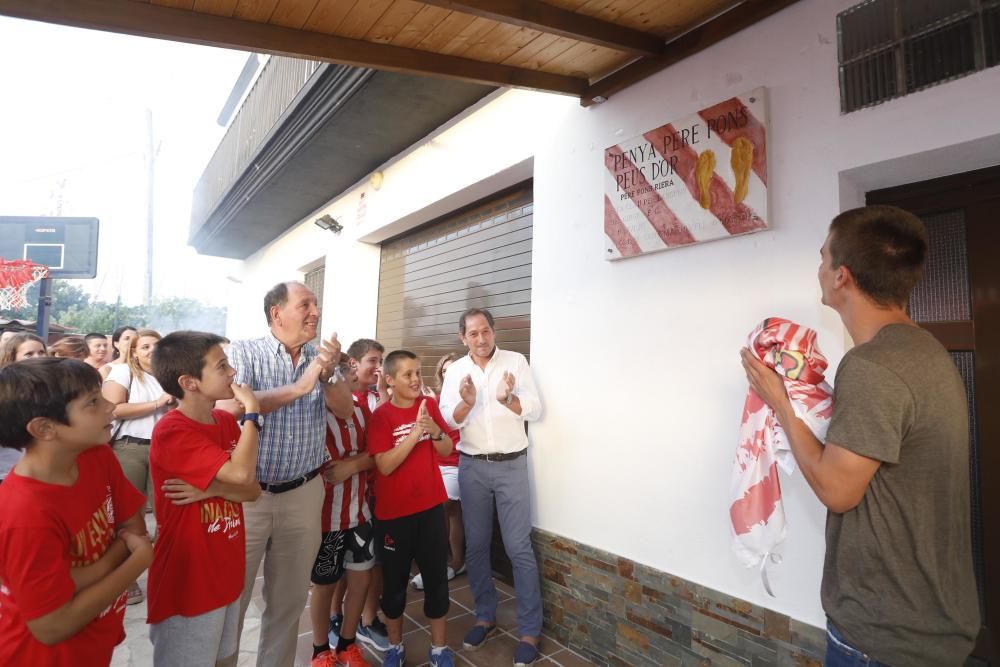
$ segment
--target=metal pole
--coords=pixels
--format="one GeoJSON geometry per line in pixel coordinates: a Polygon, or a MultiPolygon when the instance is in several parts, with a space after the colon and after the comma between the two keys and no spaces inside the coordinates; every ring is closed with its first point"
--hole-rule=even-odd
{"type": "Polygon", "coordinates": [[[153,242],[155,163],[152,110],[146,108],[147,142],[146,167],[147,182],[146,193],[147,216],[146,241],[146,252],[147,256],[145,281],[144,302],[147,306],[151,305],[153,284],[153,242]]]}
{"type": "Polygon", "coordinates": [[[36,333],[48,346],[49,322],[49,313],[52,303],[52,279],[47,277],[41,280],[40,284],[37,315],[36,322],[36,333]]]}

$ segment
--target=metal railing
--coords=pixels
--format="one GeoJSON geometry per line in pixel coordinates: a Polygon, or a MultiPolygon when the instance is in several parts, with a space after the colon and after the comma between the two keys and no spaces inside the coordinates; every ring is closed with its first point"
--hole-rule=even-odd
{"type": "Polygon", "coordinates": [[[322,66],[323,62],[273,56],[267,62],[234,118],[195,188],[192,205],[192,230],[200,228],[240,176],[245,173],[269,136],[278,125],[282,117],[322,66]]]}

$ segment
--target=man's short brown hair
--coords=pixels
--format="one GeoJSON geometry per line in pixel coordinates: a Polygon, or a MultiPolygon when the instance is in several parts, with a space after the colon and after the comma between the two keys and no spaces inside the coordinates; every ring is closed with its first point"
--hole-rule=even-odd
{"type": "Polygon", "coordinates": [[[833,219],[830,226],[829,254],[832,269],[845,266],[851,271],[859,290],[881,306],[904,306],[922,274],[928,245],[924,223],[913,214],[893,206],[873,205],[845,211],[833,219]]]}
{"type": "Polygon", "coordinates": [[[490,311],[486,309],[476,308],[470,308],[462,314],[459,323],[459,331],[463,336],[466,332],[466,323],[468,318],[482,315],[487,321],[491,329],[495,329],[495,323],[494,318],[490,311]]]}

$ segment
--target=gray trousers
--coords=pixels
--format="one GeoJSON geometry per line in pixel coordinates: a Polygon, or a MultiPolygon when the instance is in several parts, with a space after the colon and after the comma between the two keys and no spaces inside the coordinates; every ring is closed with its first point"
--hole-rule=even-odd
{"type": "Polygon", "coordinates": [[[505,550],[513,565],[517,610],[518,629],[520,636],[540,637],[543,621],[539,573],[530,537],[532,527],[526,454],[512,461],[490,462],[463,455],[460,460],[459,477],[466,542],[466,561],[470,585],[475,601],[475,612],[478,621],[496,622],[497,595],[492,575],[490,552],[493,529],[493,509],[495,501],[505,550]]]}
{"type": "Polygon", "coordinates": [[[154,667],[209,667],[230,658],[235,666],[237,654],[240,605],[237,600],[228,605],[193,617],[175,615],[149,626],[150,639],[154,647],[153,662],[154,667]]]}

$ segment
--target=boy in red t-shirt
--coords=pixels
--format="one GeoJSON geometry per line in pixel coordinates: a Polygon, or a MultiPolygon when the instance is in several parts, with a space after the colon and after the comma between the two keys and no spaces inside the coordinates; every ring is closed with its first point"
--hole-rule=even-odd
{"type": "Polygon", "coordinates": [[[150,454],[150,469],[156,496],[157,539],[148,584],[148,621],[156,667],[179,665],[236,665],[238,647],[240,604],[245,572],[245,534],[242,502],[255,500],[262,492],[256,481],[260,403],[249,388],[233,383],[236,374],[220,344],[226,339],[210,333],[184,331],[172,333],[160,340],[153,354],[154,375],[166,392],[178,399],[178,408],[161,418],[153,430],[150,454]],[[246,409],[242,433],[231,413],[214,409],[215,401],[235,398],[246,409]]]}
{"type": "Polygon", "coordinates": [[[145,533],[143,496],[127,481],[108,443],[114,406],[101,395],[101,378],[96,370],[82,361],[57,358],[39,358],[18,362],[0,370],[0,446],[25,451],[0,488],[0,664],[7,666],[108,667],[115,646],[124,639],[123,621],[127,589],[150,564],[153,549],[145,533]]]}
{"type": "Polygon", "coordinates": [[[425,581],[424,614],[430,619],[431,633],[430,667],[453,667],[453,656],[446,644],[446,616],[449,606],[447,575],[448,544],[443,506],[447,499],[436,456],[449,454],[453,447],[446,423],[434,401],[421,394],[420,360],[413,352],[398,349],[384,359],[384,373],[392,394],[391,400],[374,411],[368,434],[368,450],[374,458],[378,473],[375,483],[376,495],[377,540],[382,546],[383,587],[382,609],[386,616],[391,646],[385,653],[382,667],[401,667],[405,658],[402,636],[403,614],[406,603],[406,590],[412,562],[416,560],[425,581]]]}

